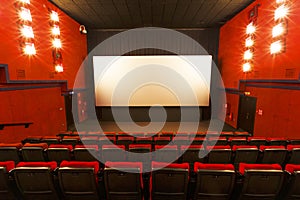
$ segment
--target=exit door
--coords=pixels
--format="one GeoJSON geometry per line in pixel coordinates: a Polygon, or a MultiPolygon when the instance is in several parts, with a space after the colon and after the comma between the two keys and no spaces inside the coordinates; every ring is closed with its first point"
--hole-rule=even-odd
{"type": "Polygon", "coordinates": [[[239,101],[238,123],[238,128],[240,128],[252,134],[253,134],[254,129],[254,125],[256,112],[256,106],[257,98],[248,96],[241,95],[239,101]]]}

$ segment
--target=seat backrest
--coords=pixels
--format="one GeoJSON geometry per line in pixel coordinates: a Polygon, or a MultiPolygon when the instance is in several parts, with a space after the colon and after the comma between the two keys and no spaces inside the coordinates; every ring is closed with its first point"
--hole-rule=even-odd
{"type": "Polygon", "coordinates": [[[45,157],[44,152],[48,147],[47,143],[26,143],[22,148],[22,152],[23,160],[27,162],[39,162],[46,161],[45,157]]]}
{"type": "Polygon", "coordinates": [[[254,145],[258,147],[261,145],[266,145],[267,141],[268,140],[264,137],[248,137],[248,144],[250,145],[254,145]]]}
{"type": "Polygon", "coordinates": [[[96,161],[89,162],[75,161],[64,161],[60,164],[60,168],[58,170],[58,177],[60,188],[62,192],[65,199],[90,199],[94,200],[99,199],[99,196],[97,180],[97,175],[99,171],[99,163],[96,161]]]}
{"type": "Polygon", "coordinates": [[[287,164],[285,168],[285,170],[289,172],[291,175],[291,179],[287,185],[286,188],[287,190],[284,198],[289,199],[299,199],[300,195],[300,189],[299,191],[300,185],[300,166],[298,163],[297,165],[293,164],[287,164]]]}
{"type": "Polygon", "coordinates": [[[109,161],[116,162],[121,162],[126,161],[126,158],[125,145],[103,145],[102,148],[101,155],[101,159],[104,163],[109,161]]]}
{"type": "Polygon", "coordinates": [[[192,145],[188,146],[181,146],[181,152],[182,156],[181,156],[183,164],[184,163],[194,164],[196,162],[203,162],[204,160],[204,158],[200,158],[199,155],[199,151],[204,149],[203,146],[199,145],[192,145]]]}
{"type": "Polygon", "coordinates": [[[241,162],[239,172],[245,176],[244,180],[241,194],[241,198],[254,199],[276,199],[281,191],[284,179],[284,174],[279,164],[248,164],[242,163],[241,162]]]}
{"type": "Polygon", "coordinates": [[[256,163],[256,162],[258,158],[259,151],[257,147],[258,146],[244,145],[234,145],[232,148],[233,151],[235,156],[234,157],[234,162],[235,164],[242,163],[256,163]]]}
{"type": "Polygon", "coordinates": [[[51,161],[57,161],[55,162],[60,163],[64,160],[71,160],[71,151],[73,150],[73,146],[72,145],[56,144],[50,144],[49,148],[46,151],[48,160],[51,161]]]}
{"type": "Polygon", "coordinates": [[[0,161],[8,161],[12,160],[16,163],[18,163],[20,160],[20,149],[22,148],[22,144],[20,143],[15,143],[7,144],[1,143],[0,146],[0,161]]]}
{"type": "Polygon", "coordinates": [[[206,149],[211,151],[208,154],[208,163],[221,163],[225,164],[226,163],[230,163],[231,161],[231,153],[232,155],[231,147],[228,145],[222,146],[224,145],[219,145],[221,146],[207,146],[206,149]]]}
{"type": "Polygon", "coordinates": [[[152,171],[150,181],[150,187],[151,199],[155,200],[156,199],[173,199],[177,200],[182,199],[187,199],[188,192],[189,172],[189,163],[175,164],[170,164],[164,163],[152,162],[152,171]],[[161,167],[166,166],[163,168],[161,167]]]}
{"type": "Polygon", "coordinates": [[[287,145],[287,149],[290,153],[290,157],[289,158],[288,163],[293,164],[300,164],[300,145],[287,145]]]}
{"type": "Polygon", "coordinates": [[[106,162],[105,164],[106,166],[104,172],[104,178],[107,197],[108,200],[113,199],[142,199],[143,182],[142,175],[142,169],[143,167],[141,162],[106,162]]]}
{"type": "Polygon", "coordinates": [[[166,146],[162,145],[155,145],[155,152],[153,152],[153,159],[154,161],[163,162],[168,162],[168,163],[172,162],[176,162],[177,159],[179,154],[177,145],[170,145],[166,146]]]}
{"type": "Polygon", "coordinates": [[[263,153],[262,160],[261,158],[261,163],[271,164],[273,163],[277,163],[282,164],[285,162],[287,155],[287,148],[286,150],[285,146],[266,146],[262,145],[261,144],[260,149],[263,153]]]}
{"type": "Polygon", "coordinates": [[[74,159],[77,161],[94,161],[99,160],[98,147],[98,145],[75,145],[73,152],[74,154],[74,159]]]}
{"type": "Polygon", "coordinates": [[[11,188],[9,182],[9,171],[15,168],[15,162],[13,161],[6,161],[4,162],[0,162],[0,199],[11,200],[15,199],[14,191],[11,188]]]}
{"type": "Polygon", "coordinates": [[[274,138],[268,137],[270,138],[267,138],[268,145],[277,146],[281,146],[279,145],[286,146],[287,144],[287,139],[285,138],[274,138]]]}
{"type": "Polygon", "coordinates": [[[194,172],[197,174],[195,194],[195,199],[231,199],[232,194],[235,182],[235,176],[236,178],[234,167],[232,164],[205,164],[196,162],[194,166],[194,172]]]}
{"type": "Polygon", "coordinates": [[[58,194],[54,184],[53,170],[55,170],[57,166],[56,162],[20,162],[15,169],[11,170],[17,186],[24,199],[58,199],[58,194]]]}

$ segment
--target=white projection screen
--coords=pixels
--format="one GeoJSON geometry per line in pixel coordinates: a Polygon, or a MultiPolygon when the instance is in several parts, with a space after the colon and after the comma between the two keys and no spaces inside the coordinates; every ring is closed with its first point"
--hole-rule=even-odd
{"type": "Polygon", "coordinates": [[[209,106],[209,102],[212,62],[212,55],[191,55],[187,56],[165,55],[153,56],[93,56],[95,99],[96,106],[102,107],[109,106],[176,106],[209,106]]]}

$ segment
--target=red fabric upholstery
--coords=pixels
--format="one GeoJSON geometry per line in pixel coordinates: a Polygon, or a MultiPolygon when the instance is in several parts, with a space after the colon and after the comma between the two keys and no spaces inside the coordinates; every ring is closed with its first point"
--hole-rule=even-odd
{"type": "Polygon", "coordinates": [[[116,133],[114,132],[104,132],[104,135],[116,135],[116,133]]]}
{"type": "Polygon", "coordinates": [[[73,149],[73,146],[71,145],[57,144],[50,144],[49,148],[66,148],[70,151],[74,150],[73,149]]]}
{"type": "Polygon", "coordinates": [[[175,141],[188,141],[189,139],[189,137],[187,136],[176,136],[172,139],[175,141]]]}
{"type": "Polygon", "coordinates": [[[71,139],[78,140],[79,142],[80,138],[80,137],[76,135],[77,136],[65,136],[64,135],[63,140],[65,140],[68,139],[66,140],[71,139]]]}
{"type": "Polygon", "coordinates": [[[118,141],[134,141],[134,137],[132,136],[120,136],[122,137],[118,137],[118,141]]]}
{"type": "Polygon", "coordinates": [[[203,149],[205,148],[201,145],[188,145],[190,146],[186,145],[182,145],[181,148],[181,150],[192,149],[200,149],[198,150],[203,149]]]}
{"type": "Polygon", "coordinates": [[[152,168],[174,168],[183,169],[187,169],[189,170],[190,168],[188,163],[183,163],[179,164],[175,163],[170,163],[172,164],[168,163],[158,162],[152,161],[152,168]]]}
{"type": "Polygon", "coordinates": [[[285,147],[283,146],[269,146],[261,145],[260,148],[261,151],[264,151],[266,149],[285,149],[285,147]]]}
{"type": "Polygon", "coordinates": [[[231,164],[205,164],[197,162],[194,165],[194,171],[196,172],[200,169],[204,169],[219,170],[234,170],[234,166],[231,164]]]}
{"type": "Polygon", "coordinates": [[[136,141],[150,141],[151,142],[152,141],[152,137],[138,137],[137,136],[136,141]]]}
{"type": "Polygon", "coordinates": [[[88,162],[84,161],[62,161],[60,165],[60,167],[65,167],[82,168],[92,168],[94,169],[94,173],[97,174],[99,170],[99,163],[96,161],[92,161],[88,162]]]}
{"type": "Polygon", "coordinates": [[[209,146],[205,147],[209,150],[214,149],[231,149],[230,145],[217,145],[215,146],[209,146]]]}
{"type": "Polygon", "coordinates": [[[57,167],[57,163],[54,161],[50,161],[52,162],[22,162],[18,163],[17,167],[48,167],[52,170],[55,170],[57,167]]]}
{"type": "Polygon", "coordinates": [[[45,139],[55,139],[59,140],[61,138],[58,136],[44,136],[43,135],[42,140],[45,139]]]}
{"type": "Polygon", "coordinates": [[[250,141],[255,140],[253,141],[258,140],[266,140],[266,137],[248,137],[248,141],[250,141]]]}
{"type": "Polygon", "coordinates": [[[219,135],[220,133],[216,131],[207,131],[206,134],[209,135],[213,136],[214,135],[219,135]]]}
{"type": "Polygon", "coordinates": [[[27,143],[22,147],[39,147],[43,149],[47,149],[48,147],[47,143],[27,143]]]}
{"type": "Polygon", "coordinates": [[[98,145],[75,145],[75,149],[78,148],[89,148],[98,150],[98,145]]]}
{"type": "Polygon", "coordinates": [[[167,146],[161,145],[155,145],[155,149],[162,149],[163,148],[168,149],[172,149],[177,150],[178,149],[177,145],[165,145],[167,146]]]}
{"type": "Polygon", "coordinates": [[[104,140],[111,140],[109,141],[115,142],[116,141],[116,137],[114,136],[100,136],[99,139],[100,142],[104,140]]]}
{"type": "Polygon", "coordinates": [[[254,149],[258,150],[257,146],[247,145],[234,145],[232,148],[233,151],[236,151],[238,149],[254,149]]]}
{"type": "Polygon", "coordinates": [[[7,161],[3,162],[0,162],[0,166],[3,167],[7,168],[6,169],[6,172],[10,172],[9,171],[15,168],[15,162],[13,161],[7,161]]]}
{"type": "Polygon", "coordinates": [[[168,137],[163,137],[159,136],[161,137],[156,137],[155,136],[154,141],[170,141],[170,138],[168,137]]]}
{"type": "Polygon", "coordinates": [[[126,150],[125,145],[104,145],[103,144],[102,149],[112,149],[119,148],[125,150],[125,148],[126,150]]]}
{"type": "Polygon", "coordinates": [[[232,135],[233,137],[234,133],[232,132],[227,132],[223,131],[223,133],[222,131],[220,135],[232,135]]]}
{"type": "Polygon", "coordinates": [[[291,173],[293,173],[295,171],[300,171],[300,165],[291,164],[287,164],[285,168],[285,170],[291,173]]]}
{"type": "Polygon", "coordinates": [[[282,137],[276,138],[268,137],[267,140],[270,141],[279,141],[277,140],[282,141],[280,140],[285,141],[288,139],[282,137]]]}
{"type": "Polygon", "coordinates": [[[231,137],[227,140],[230,141],[247,141],[247,138],[245,137],[231,137]]]}
{"type": "Polygon", "coordinates": [[[201,137],[196,137],[194,138],[190,138],[191,141],[204,141],[206,139],[201,137]]]}
{"type": "Polygon", "coordinates": [[[300,145],[287,145],[287,147],[288,151],[292,151],[294,149],[300,149],[300,145]]]}
{"type": "Polygon", "coordinates": [[[245,131],[246,132],[241,132],[237,131],[239,132],[234,132],[234,135],[238,135],[236,136],[243,135],[249,135],[249,133],[245,131]]]}
{"type": "Polygon", "coordinates": [[[245,170],[253,169],[257,169],[274,170],[282,170],[281,166],[278,164],[252,164],[240,163],[239,167],[239,171],[243,176],[245,172],[245,170]]]}
{"type": "Polygon", "coordinates": [[[21,149],[23,145],[20,143],[6,143],[8,144],[4,143],[0,143],[0,148],[3,147],[14,147],[18,149],[21,149]]]}
{"type": "Polygon", "coordinates": [[[210,137],[206,139],[210,141],[217,140],[227,141],[226,137],[210,137]]]}
{"type": "Polygon", "coordinates": [[[129,147],[129,149],[138,148],[144,148],[151,149],[151,144],[130,144],[129,147]]]}
{"type": "Polygon", "coordinates": [[[92,140],[97,141],[98,140],[98,136],[85,136],[81,138],[82,141],[87,140],[92,140]]]}
{"type": "Polygon", "coordinates": [[[190,136],[205,136],[206,134],[206,132],[192,132],[191,131],[190,136]]]}

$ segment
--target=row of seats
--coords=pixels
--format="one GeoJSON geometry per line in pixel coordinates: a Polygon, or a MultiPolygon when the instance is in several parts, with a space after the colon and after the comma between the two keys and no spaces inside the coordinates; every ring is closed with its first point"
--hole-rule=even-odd
{"type": "Polygon", "coordinates": [[[253,200],[299,199],[300,195],[300,165],[296,165],[290,164],[286,166],[284,171],[279,164],[249,164],[241,163],[237,171],[232,164],[212,164],[196,163],[192,169],[188,163],[176,164],[169,164],[157,162],[151,162],[152,173],[142,174],[142,163],[138,162],[107,162],[104,169],[100,168],[97,162],[93,162],[63,161],[59,166],[54,162],[20,162],[16,167],[13,161],[0,162],[0,199],[67,199],[94,200],[98,199],[117,200],[124,199],[177,200],[197,199],[216,200],[253,200]]]}
{"type": "Polygon", "coordinates": [[[170,145],[166,146],[162,145],[154,145],[154,149],[151,144],[130,144],[127,150],[125,145],[103,145],[100,149],[98,145],[75,145],[53,144],[48,145],[45,143],[26,143],[23,147],[21,143],[16,144],[0,144],[0,161],[14,160],[17,163],[21,161],[55,161],[59,163],[64,160],[91,161],[101,160],[103,164],[108,161],[141,161],[148,164],[151,160],[162,162],[172,162],[174,161],[179,163],[183,162],[192,163],[196,162],[213,163],[229,163],[236,164],[241,162],[250,163],[263,163],[267,164],[278,163],[283,166],[287,163],[294,164],[300,164],[300,145],[274,146],[267,146],[261,145],[260,147],[247,145],[236,145],[232,146],[226,145],[207,146],[199,145],[191,145],[189,146],[181,145],[179,149],[177,145],[170,145]],[[137,156],[137,154],[131,154],[127,152],[138,153],[143,156],[137,156]],[[199,151],[203,157],[199,156],[199,151]]]}

